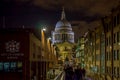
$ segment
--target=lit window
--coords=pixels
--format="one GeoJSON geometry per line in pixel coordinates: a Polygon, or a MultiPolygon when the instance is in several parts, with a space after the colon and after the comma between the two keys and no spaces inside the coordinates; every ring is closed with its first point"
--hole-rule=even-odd
{"type": "Polygon", "coordinates": [[[4,65],[4,70],[5,72],[9,72],[9,68],[10,66],[9,62],[5,62],[4,65]]]}
{"type": "Polygon", "coordinates": [[[15,72],[16,68],[16,62],[11,62],[10,68],[12,72],[15,72]]]}
{"type": "Polygon", "coordinates": [[[0,62],[0,71],[3,71],[3,64],[4,63],[0,62]]]}
{"type": "Polygon", "coordinates": [[[18,72],[22,72],[22,66],[23,66],[22,62],[18,62],[17,64],[18,72]]]}

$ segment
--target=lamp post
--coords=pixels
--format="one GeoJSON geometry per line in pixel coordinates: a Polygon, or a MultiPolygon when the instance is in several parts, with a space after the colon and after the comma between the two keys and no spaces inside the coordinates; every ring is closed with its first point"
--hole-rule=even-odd
{"type": "Polygon", "coordinates": [[[42,62],[43,60],[42,65],[42,69],[43,71],[41,75],[42,75],[42,80],[44,80],[46,77],[46,63],[45,58],[46,56],[45,53],[46,55],[45,51],[46,53],[45,48],[45,32],[43,32],[47,30],[44,28],[42,29],[41,30],[41,36],[42,48],[42,55],[43,57],[42,62]]]}
{"type": "Polygon", "coordinates": [[[50,49],[51,41],[50,43],[51,38],[48,38],[47,41],[48,52],[50,53],[51,47],[50,49]]]}
{"type": "Polygon", "coordinates": [[[51,60],[51,40],[50,42],[51,38],[47,38],[47,47],[48,51],[47,49],[48,55],[48,59],[51,60]]]}
{"type": "Polygon", "coordinates": [[[47,30],[44,28],[42,29],[41,30],[41,38],[42,44],[42,48],[45,48],[45,32],[43,32],[47,30]]]}

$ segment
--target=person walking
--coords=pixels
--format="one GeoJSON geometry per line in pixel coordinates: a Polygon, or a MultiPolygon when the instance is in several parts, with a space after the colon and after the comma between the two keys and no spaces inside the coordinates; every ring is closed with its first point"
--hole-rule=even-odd
{"type": "Polygon", "coordinates": [[[79,80],[82,80],[82,70],[80,66],[79,69],[79,80]]]}
{"type": "Polygon", "coordinates": [[[68,70],[69,76],[69,80],[73,80],[74,78],[74,74],[72,65],[71,67],[70,65],[68,70]]]}
{"type": "Polygon", "coordinates": [[[78,65],[74,71],[74,80],[82,80],[82,72],[80,67],[78,65]]]}
{"type": "Polygon", "coordinates": [[[69,65],[67,65],[64,67],[65,75],[65,80],[69,80],[69,76],[68,69],[69,65]]]}
{"type": "Polygon", "coordinates": [[[82,72],[82,79],[86,79],[85,78],[86,71],[83,67],[82,72]]]}
{"type": "Polygon", "coordinates": [[[76,67],[74,71],[74,80],[79,80],[78,75],[79,77],[79,71],[77,67],[76,67]]]}

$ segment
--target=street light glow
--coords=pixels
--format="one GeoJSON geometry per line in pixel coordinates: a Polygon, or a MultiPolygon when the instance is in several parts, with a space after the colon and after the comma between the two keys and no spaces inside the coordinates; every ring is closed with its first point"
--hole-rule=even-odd
{"type": "Polygon", "coordinates": [[[120,42],[117,44],[120,45],[120,42]]]}
{"type": "Polygon", "coordinates": [[[44,28],[41,30],[46,31],[46,29],[44,28]]]}
{"type": "Polygon", "coordinates": [[[51,37],[47,38],[50,40],[51,40],[51,37]]]}

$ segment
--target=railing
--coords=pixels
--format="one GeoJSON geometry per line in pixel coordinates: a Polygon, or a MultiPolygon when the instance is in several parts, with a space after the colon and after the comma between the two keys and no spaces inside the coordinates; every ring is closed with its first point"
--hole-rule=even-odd
{"type": "Polygon", "coordinates": [[[62,71],[58,76],[53,79],[55,80],[64,80],[64,71],[62,71]]]}

